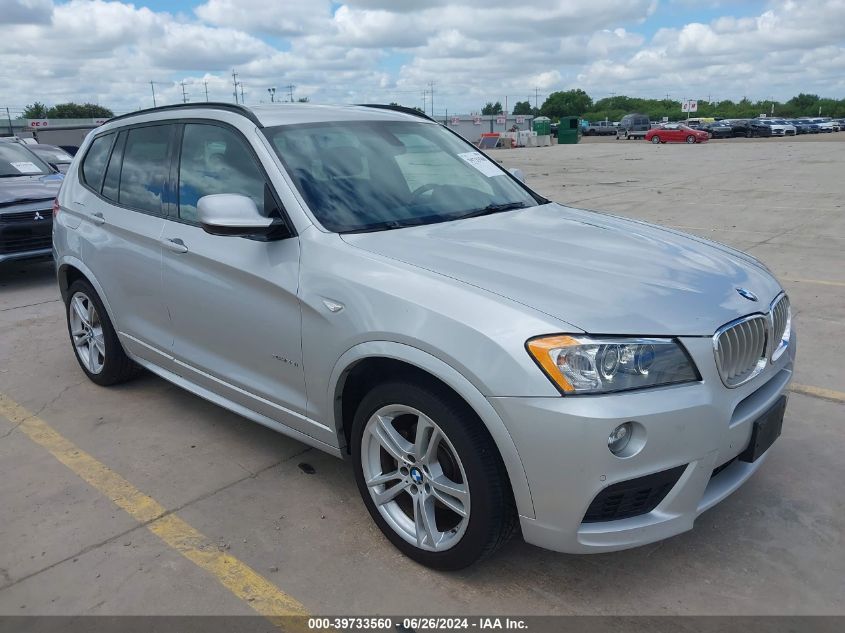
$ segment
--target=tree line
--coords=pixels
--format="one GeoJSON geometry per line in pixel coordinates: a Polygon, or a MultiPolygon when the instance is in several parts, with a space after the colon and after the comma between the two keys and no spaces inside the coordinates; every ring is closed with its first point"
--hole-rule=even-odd
{"type": "MultiPolygon", "coordinates": [[[[552,92],[546,99],[540,108],[535,108],[527,101],[515,102],[512,113],[516,115],[541,115],[556,120],[564,116],[576,116],[593,121],[605,120],[618,121],[627,113],[640,113],[648,115],[652,120],[660,120],[664,116],[670,119],[678,119],[686,116],[681,110],[681,101],[669,99],[645,99],[618,95],[594,101],[583,89],[572,90],[552,92]]],[[[711,102],[698,101],[697,117],[753,118],[763,114],[784,117],[814,116],[845,117],[845,99],[824,98],[814,94],[802,93],[784,102],[776,101],[752,101],[746,98],[739,101],[725,100],[711,102]]],[[[502,114],[502,104],[498,102],[487,102],[480,112],[485,115],[502,114]]]]}
{"type": "Polygon", "coordinates": [[[71,102],[67,103],[59,104],[49,107],[40,102],[36,102],[25,107],[23,113],[22,118],[29,119],[63,119],[110,118],[114,116],[113,111],[105,107],[92,103],[79,104],[71,102]]]}

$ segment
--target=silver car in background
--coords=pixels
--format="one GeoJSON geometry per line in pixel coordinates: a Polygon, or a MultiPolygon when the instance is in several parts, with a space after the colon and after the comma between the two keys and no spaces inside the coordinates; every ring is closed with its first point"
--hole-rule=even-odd
{"type": "Polygon", "coordinates": [[[789,301],[772,273],[756,259],[714,242],[632,220],[560,206],[538,195],[459,136],[418,114],[383,107],[261,106],[249,109],[222,103],[157,108],[112,119],[86,138],[60,191],[54,230],[55,256],[72,345],[82,370],[100,386],[128,380],[140,366],[229,410],[352,462],[358,487],[370,515],[394,546],[421,563],[444,570],[461,568],[498,549],[518,526],[527,542],[571,554],[610,551],[646,544],[691,529],[697,516],[732,493],[759,468],[780,431],[796,351],[789,301]]]}

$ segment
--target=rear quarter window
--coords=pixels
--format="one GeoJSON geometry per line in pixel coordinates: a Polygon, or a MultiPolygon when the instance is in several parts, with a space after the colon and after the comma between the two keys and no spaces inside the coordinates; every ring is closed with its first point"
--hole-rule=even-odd
{"type": "Polygon", "coordinates": [[[114,136],[114,134],[105,134],[94,139],[83,160],[82,167],[82,178],[85,184],[94,190],[99,192],[102,185],[105,170],[114,136]]]}

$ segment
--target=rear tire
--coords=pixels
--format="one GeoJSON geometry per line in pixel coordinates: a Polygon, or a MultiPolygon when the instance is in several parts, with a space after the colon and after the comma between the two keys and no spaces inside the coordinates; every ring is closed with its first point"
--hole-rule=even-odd
{"type": "Polygon", "coordinates": [[[507,475],[499,453],[486,428],[469,407],[453,393],[433,382],[395,379],[372,389],[361,401],[354,418],[352,432],[352,454],[356,481],[364,502],[374,521],[392,544],[410,558],[423,565],[442,570],[457,570],[468,566],[498,550],[513,534],[517,517],[507,475]]]}
{"type": "Polygon", "coordinates": [[[125,353],[102,302],[92,285],[87,280],[79,279],[72,283],[67,293],[66,308],[68,331],[74,353],[80,366],[90,380],[98,385],[107,386],[118,384],[133,378],[139,372],[139,368],[125,353]]]}

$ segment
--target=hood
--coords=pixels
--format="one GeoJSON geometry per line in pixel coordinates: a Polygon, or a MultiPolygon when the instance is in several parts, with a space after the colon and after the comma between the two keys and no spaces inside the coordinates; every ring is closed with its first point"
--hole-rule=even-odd
{"type": "Polygon", "coordinates": [[[19,202],[25,202],[39,200],[52,200],[56,196],[63,179],[62,174],[49,174],[45,175],[18,176],[0,178],[0,207],[7,206],[19,202]]]}
{"type": "Polygon", "coordinates": [[[343,240],[354,246],[468,283],[530,307],[591,333],[637,335],[712,335],[718,327],[741,316],[768,309],[768,305],[781,290],[779,284],[764,266],[749,256],[722,245],[657,226],[593,212],[547,204],[531,208],[458,221],[377,232],[342,235],[343,240]],[[759,302],[749,301],[736,291],[739,286],[757,294],[759,302]]]}

